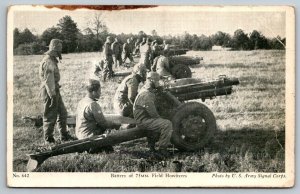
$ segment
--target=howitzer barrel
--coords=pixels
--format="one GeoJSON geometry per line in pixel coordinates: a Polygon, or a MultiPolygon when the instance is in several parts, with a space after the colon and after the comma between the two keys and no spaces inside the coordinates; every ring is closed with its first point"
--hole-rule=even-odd
{"type": "Polygon", "coordinates": [[[183,85],[172,86],[168,88],[168,91],[178,98],[178,99],[182,101],[185,100],[198,99],[202,99],[211,98],[216,96],[227,95],[232,93],[232,86],[234,85],[238,85],[240,81],[236,78],[231,78],[231,79],[224,77],[221,78],[217,80],[205,82],[199,81],[199,83],[195,83],[183,85]]]}
{"type": "Polygon", "coordinates": [[[34,170],[40,165],[48,158],[54,156],[71,153],[88,151],[92,148],[99,148],[109,146],[113,146],[113,145],[132,140],[141,138],[147,136],[144,134],[146,134],[144,130],[137,127],[129,129],[118,131],[114,133],[112,133],[105,135],[101,135],[90,138],[79,140],[74,141],[67,143],[61,144],[52,148],[51,150],[35,154],[31,154],[29,155],[30,159],[28,162],[27,166],[27,170],[29,171],[33,171],[34,170]]]}
{"type": "Polygon", "coordinates": [[[202,100],[206,99],[210,99],[217,96],[228,95],[232,93],[232,88],[231,86],[227,86],[225,87],[212,89],[208,89],[199,91],[191,92],[188,93],[174,94],[178,99],[178,100],[182,101],[196,99],[202,99],[202,100]]]}

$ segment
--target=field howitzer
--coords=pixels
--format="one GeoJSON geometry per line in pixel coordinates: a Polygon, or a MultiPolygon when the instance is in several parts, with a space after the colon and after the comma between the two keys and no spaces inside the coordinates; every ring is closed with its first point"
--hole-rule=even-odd
{"type": "Polygon", "coordinates": [[[240,81],[236,78],[229,78],[225,75],[219,75],[217,79],[208,81],[203,81],[199,79],[184,79],[174,80],[173,82],[165,84],[165,88],[180,101],[183,101],[195,99],[201,99],[204,103],[205,99],[211,99],[216,97],[217,96],[228,95],[232,93],[232,86],[234,85],[238,85],[240,81]]]}
{"type": "MultiPolygon", "coordinates": [[[[218,77],[218,79],[204,82],[198,79],[188,79],[174,80],[171,82],[165,83],[164,88],[157,90],[157,110],[162,117],[171,121],[173,125],[173,131],[171,139],[171,142],[177,149],[185,151],[195,151],[201,149],[211,140],[217,129],[216,120],[212,111],[204,104],[197,102],[185,102],[183,101],[194,99],[202,99],[202,100],[215,98],[216,96],[229,95],[232,93],[232,86],[240,84],[238,78],[229,78],[223,75],[218,77]]],[[[92,148],[98,148],[115,145],[121,143],[145,137],[147,133],[145,130],[137,126],[129,129],[120,130],[107,134],[61,144],[52,148],[51,150],[29,155],[29,160],[27,166],[27,171],[33,171],[48,158],[54,156],[70,153],[88,151],[92,148]]],[[[134,119],[115,115],[105,115],[105,118],[115,124],[136,124],[134,119]]],[[[67,121],[67,125],[75,125],[75,116],[70,116],[67,121]]]]}

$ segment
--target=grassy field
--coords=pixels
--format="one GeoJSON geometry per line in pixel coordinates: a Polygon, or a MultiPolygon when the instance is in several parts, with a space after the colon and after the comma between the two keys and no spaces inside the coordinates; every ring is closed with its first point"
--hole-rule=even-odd
{"type": "MultiPolygon", "coordinates": [[[[205,59],[199,65],[192,67],[193,77],[212,79],[224,74],[231,77],[237,77],[240,81],[233,94],[204,102],[214,113],[217,120],[218,132],[211,142],[202,150],[192,153],[175,151],[172,156],[163,161],[155,160],[148,154],[146,146],[146,139],[141,139],[128,142],[115,146],[115,152],[110,154],[99,154],[77,153],[59,156],[48,159],[37,171],[45,172],[87,172],[91,171],[104,172],[119,172],[138,171],[142,160],[146,171],[157,171],[168,172],[173,171],[172,162],[179,161],[183,164],[182,171],[189,172],[285,172],[284,150],[285,144],[285,51],[228,51],[222,52],[204,51],[202,52],[187,52],[189,56],[201,56],[205,59]]],[[[15,56],[13,65],[14,71],[14,94],[13,98],[14,106],[13,155],[13,165],[14,171],[26,171],[27,154],[35,152],[36,148],[44,145],[42,128],[35,128],[32,123],[23,121],[21,116],[30,115],[39,115],[42,111],[42,104],[39,98],[39,89],[38,66],[43,56],[15,56]]],[[[78,102],[85,94],[84,83],[91,71],[91,67],[99,57],[99,53],[63,54],[63,63],[59,64],[61,75],[61,93],[69,114],[74,113],[78,102]]],[[[112,98],[119,82],[119,78],[110,81],[102,84],[102,95],[100,103],[105,113],[113,113],[112,98]]]]}

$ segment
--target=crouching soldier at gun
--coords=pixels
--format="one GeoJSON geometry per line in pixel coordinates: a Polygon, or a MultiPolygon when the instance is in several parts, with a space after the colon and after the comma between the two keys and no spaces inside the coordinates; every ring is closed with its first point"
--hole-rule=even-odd
{"type": "Polygon", "coordinates": [[[148,145],[151,151],[155,151],[155,144],[158,138],[158,150],[160,154],[168,155],[167,148],[171,143],[170,142],[172,132],[172,124],[169,120],[161,118],[156,109],[155,104],[156,92],[159,87],[159,83],[160,77],[158,73],[154,72],[147,73],[147,78],[145,84],[139,93],[134,103],[133,112],[134,118],[137,122],[138,127],[145,129],[147,133],[148,145]]]}
{"type": "Polygon", "coordinates": [[[145,81],[146,77],[146,72],[147,70],[144,64],[139,63],[134,66],[132,73],[125,78],[118,87],[114,97],[114,108],[117,113],[122,116],[133,118],[133,105],[137,95],[138,95],[138,91],[139,85],[140,83],[145,81]]]}
{"type": "MultiPolygon", "coordinates": [[[[120,127],[106,120],[103,114],[102,110],[100,106],[97,102],[100,98],[101,92],[100,82],[98,80],[90,79],[89,80],[86,87],[87,91],[87,95],[78,103],[76,115],[76,125],[75,134],[78,139],[83,139],[98,135],[104,134],[107,129],[116,128],[120,127]]],[[[101,149],[102,150],[109,151],[113,151],[112,145],[101,149]]],[[[101,150],[90,150],[90,152],[96,152],[101,150]]]]}

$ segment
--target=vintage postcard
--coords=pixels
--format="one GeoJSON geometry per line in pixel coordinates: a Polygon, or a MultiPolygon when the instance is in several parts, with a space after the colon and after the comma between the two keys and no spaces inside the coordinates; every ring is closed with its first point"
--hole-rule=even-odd
{"type": "Polygon", "coordinates": [[[8,7],[7,38],[7,186],[12,187],[268,187],[293,187],[295,178],[294,136],[295,132],[295,9],[290,6],[152,6],[42,5],[17,5],[8,7]]]}

